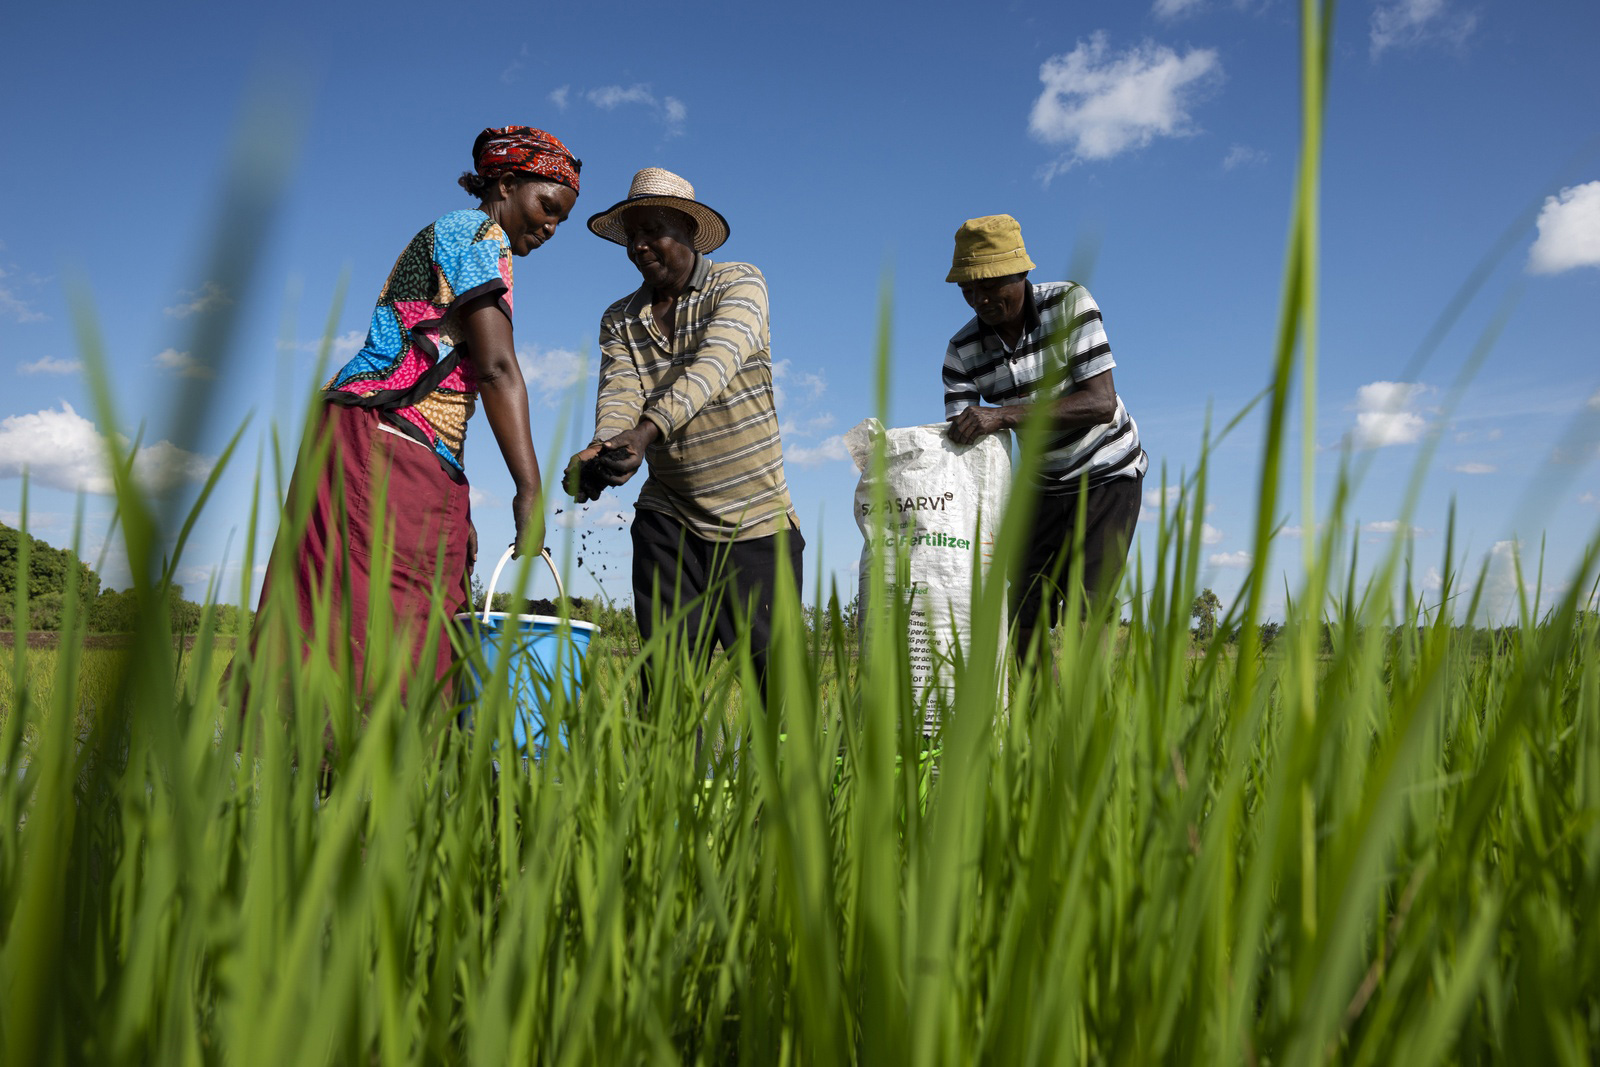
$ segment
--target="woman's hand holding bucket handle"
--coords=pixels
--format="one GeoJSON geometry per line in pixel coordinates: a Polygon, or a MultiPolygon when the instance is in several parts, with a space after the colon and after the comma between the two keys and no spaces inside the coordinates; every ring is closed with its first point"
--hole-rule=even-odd
{"type": "Polygon", "coordinates": [[[514,558],[518,558],[526,551],[538,556],[544,549],[545,524],[535,513],[540,503],[537,487],[532,493],[520,491],[513,498],[512,507],[516,533],[514,558]]]}

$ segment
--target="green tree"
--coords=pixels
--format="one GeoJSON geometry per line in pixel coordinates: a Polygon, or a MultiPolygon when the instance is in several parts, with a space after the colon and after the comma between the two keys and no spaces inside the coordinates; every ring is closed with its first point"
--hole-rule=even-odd
{"type": "Polygon", "coordinates": [[[1196,596],[1190,614],[1197,621],[1193,633],[1196,639],[1202,642],[1209,641],[1215,633],[1218,613],[1221,607],[1220,598],[1207,586],[1196,596]]]}
{"type": "Polygon", "coordinates": [[[253,612],[235,605],[225,603],[216,605],[214,609],[214,632],[219,635],[240,637],[248,634],[253,622],[253,612]]]}
{"type": "Polygon", "coordinates": [[[1260,628],[1260,645],[1263,650],[1268,649],[1281,633],[1282,628],[1281,624],[1271,621],[1263,623],[1260,628]]]}
{"type": "MultiPolygon", "coordinates": [[[[61,615],[61,598],[66,594],[69,577],[76,567],[77,595],[81,611],[87,611],[100,591],[100,576],[68,550],[58,549],[30,535],[27,586],[27,596],[31,605],[52,594],[57,598],[50,603],[50,613],[40,616],[43,622],[30,619],[30,627],[55,629],[59,627],[61,615]]],[[[8,620],[18,586],[18,562],[21,531],[0,523],[0,604],[4,605],[8,620]]]]}
{"type": "Polygon", "coordinates": [[[172,629],[174,633],[189,634],[198,632],[203,612],[201,605],[183,598],[183,587],[175,585],[169,589],[169,609],[172,629]]]}
{"type": "Polygon", "coordinates": [[[89,629],[94,632],[107,633],[131,632],[135,627],[138,617],[137,605],[132,589],[120,592],[112,589],[106,589],[100,593],[91,606],[89,618],[89,629]]]}

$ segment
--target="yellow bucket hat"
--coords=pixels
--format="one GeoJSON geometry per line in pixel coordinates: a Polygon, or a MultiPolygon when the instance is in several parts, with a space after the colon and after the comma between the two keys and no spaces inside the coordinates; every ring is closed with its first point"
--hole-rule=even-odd
{"type": "Polygon", "coordinates": [[[1011,215],[1000,214],[967,220],[956,232],[953,264],[946,280],[952,283],[968,282],[1017,274],[1036,268],[1024,248],[1019,223],[1011,215]]]}

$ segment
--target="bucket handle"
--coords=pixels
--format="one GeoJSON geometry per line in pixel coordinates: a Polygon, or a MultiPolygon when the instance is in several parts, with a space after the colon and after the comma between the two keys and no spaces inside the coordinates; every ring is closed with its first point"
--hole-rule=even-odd
{"type": "MultiPolygon", "coordinates": [[[[503,570],[513,557],[516,547],[514,542],[504,552],[492,574],[490,582],[485,593],[485,605],[482,615],[482,622],[487,626],[491,612],[490,609],[497,585],[503,570]]],[[[547,565],[555,582],[559,599],[565,599],[564,588],[560,574],[555,566],[549,547],[541,548],[540,556],[547,565]]]]}

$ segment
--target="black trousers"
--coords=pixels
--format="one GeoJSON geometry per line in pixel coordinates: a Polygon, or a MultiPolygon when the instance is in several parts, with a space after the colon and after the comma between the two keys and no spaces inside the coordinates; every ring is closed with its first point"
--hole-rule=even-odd
{"type": "MultiPolygon", "coordinates": [[[[1018,629],[1031,633],[1042,609],[1046,612],[1046,625],[1053,627],[1059,623],[1072,566],[1080,494],[1041,496],[1019,579],[1012,583],[1012,618],[1018,629]]],[[[1085,605],[1095,603],[1115,589],[1124,568],[1141,507],[1143,475],[1129,478],[1120,477],[1088,490],[1084,496],[1082,576],[1085,605]]]]}
{"type": "MultiPolygon", "coordinates": [[[[659,624],[674,626],[681,645],[689,648],[696,663],[704,663],[716,645],[729,650],[744,631],[748,633],[755,669],[765,695],[773,593],[780,562],[790,568],[796,588],[802,588],[804,540],[798,528],[787,532],[787,551],[780,556],[778,535],[731,542],[713,542],[697,537],[674,518],[655,511],[637,510],[631,529],[633,548],[632,578],[635,612],[642,640],[648,643],[659,624]],[[680,609],[686,609],[682,617],[672,621],[680,609]]],[[[646,665],[641,677],[643,705],[649,707],[651,697],[650,664],[646,665]]]]}

